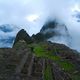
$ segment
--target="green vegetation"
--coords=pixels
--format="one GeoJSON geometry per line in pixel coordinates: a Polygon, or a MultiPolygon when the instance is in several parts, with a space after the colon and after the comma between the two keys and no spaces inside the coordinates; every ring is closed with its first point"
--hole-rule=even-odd
{"type": "Polygon", "coordinates": [[[64,61],[59,61],[57,62],[60,67],[65,71],[70,73],[74,72],[75,68],[75,65],[66,60],[62,60],[64,61]]]}
{"type": "Polygon", "coordinates": [[[72,76],[72,80],[80,80],[80,73],[78,74],[76,74],[72,76]]]}
{"type": "MultiPolygon", "coordinates": [[[[67,60],[60,59],[62,58],[54,54],[55,52],[55,50],[47,50],[48,46],[46,45],[43,46],[42,44],[36,44],[38,45],[34,45],[34,52],[37,57],[41,57],[53,60],[54,61],[65,71],[68,72],[73,72],[75,69],[75,65],[71,63],[67,60]]],[[[32,45],[31,44],[31,46],[32,46],[32,45]]]]}
{"type": "Polygon", "coordinates": [[[47,65],[44,71],[44,80],[53,80],[53,77],[50,65],[47,65]]]}
{"type": "Polygon", "coordinates": [[[27,42],[25,45],[25,41],[20,43],[20,41],[16,43],[14,47],[15,49],[19,49],[22,48],[21,49],[25,47],[27,47],[27,42]],[[23,46],[21,46],[21,45],[22,45],[23,46]]]}
{"type": "Polygon", "coordinates": [[[60,60],[60,57],[55,55],[54,56],[54,51],[52,50],[47,50],[47,46],[40,45],[36,45],[34,48],[34,52],[37,57],[42,57],[54,60],[57,61],[55,60],[60,60]],[[46,48],[45,49],[45,47],[46,47],[46,48]]]}
{"type": "MultiPolygon", "coordinates": [[[[59,56],[55,54],[55,51],[52,47],[49,51],[48,47],[49,49],[49,45],[40,43],[38,44],[33,44],[35,45],[31,44],[30,47],[33,47],[33,50],[35,54],[37,57],[41,57],[42,59],[42,57],[46,59],[50,59],[54,61],[63,71],[67,72],[72,76],[72,80],[80,80],[80,73],[79,75],[77,74],[78,75],[73,75],[73,73],[74,73],[76,69],[74,64],[73,64],[69,61],[65,59],[63,59],[59,56]]],[[[44,77],[45,79],[43,80],[52,80],[52,77],[50,65],[48,66],[47,66],[44,73],[44,77]]]]}

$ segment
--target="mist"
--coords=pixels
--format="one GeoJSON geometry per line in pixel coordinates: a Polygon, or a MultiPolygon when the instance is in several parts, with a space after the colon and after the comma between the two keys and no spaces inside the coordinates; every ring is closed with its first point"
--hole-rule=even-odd
{"type": "MultiPolygon", "coordinates": [[[[34,34],[38,33],[47,20],[51,20],[56,18],[61,22],[67,26],[69,33],[70,34],[72,38],[71,42],[70,47],[79,51],[80,51],[80,21],[79,23],[80,17],[77,17],[75,16],[80,14],[77,14],[77,12],[80,13],[80,0],[6,0],[6,1],[4,0],[0,0],[0,25],[5,24],[14,24],[20,26],[21,29],[24,29],[29,33],[30,37],[33,33],[34,34]],[[34,16],[36,16],[36,18],[30,17],[31,15],[34,16]],[[77,8],[76,6],[77,4],[77,8]]],[[[66,42],[64,41],[61,43],[66,44],[66,42]]],[[[64,39],[66,38],[61,38],[64,39]]],[[[59,42],[61,42],[60,40],[59,42]]],[[[67,41],[68,43],[68,40],[67,41]]]]}

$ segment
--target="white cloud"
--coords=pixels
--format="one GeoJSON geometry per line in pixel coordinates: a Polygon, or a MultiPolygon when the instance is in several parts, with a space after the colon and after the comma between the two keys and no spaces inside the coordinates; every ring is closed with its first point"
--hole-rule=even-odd
{"type": "Polygon", "coordinates": [[[34,14],[30,15],[29,15],[25,17],[25,19],[31,22],[34,22],[38,20],[39,16],[40,15],[34,14]]]}
{"type": "Polygon", "coordinates": [[[73,38],[73,43],[77,44],[77,41],[79,44],[80,38],[80,23],[77,23],[75,19],[71,16],[75,13],[70,9],[74,9],[73,10],[75,9],[75,4],[78,4],[76,3],[80,4],[80,0],[0,0],[0,24],[9,24],[7,23],[11,24],[20,25],[22,29],[23,28],[26,29],[29,34],[32,35],[33,33],[35,34],[39,32],[44,23],[47,19],[57,17],[67,25],[67,29],[68,28],[70,33],[73,38]],[[27,20],[23,17],[28,16],[28,17],[26,18],[29,20],[27,20]],[[32,21],[36,20],[34,24],[32,21]],[[36,15],[33,17],[34,16],[29,16],[30,15],[36,15]],[[38,15],[40,16],[38,20],[38,15]],[[32,22],[29,22],[30,21],[32,22]]]}

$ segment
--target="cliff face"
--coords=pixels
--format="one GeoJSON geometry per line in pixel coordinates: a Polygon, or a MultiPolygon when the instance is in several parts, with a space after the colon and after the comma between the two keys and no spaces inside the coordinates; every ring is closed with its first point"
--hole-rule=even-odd
{"type": "Polygon", "coordinates": [[[41,33],[37,33],[36,35],[32,35],[32,38],[34,42],[39,42],[46,41],[46,40],[45,36],[41,33]]]}
{"type": "MultiPolygon", "coordinates": [[[[44,25],[38,34],[32,36],[33,41],[38,42],[44,41],[48,40],[54,42],[58,42],[61,43],[59,42],[70,44],[70,40],[71,38],[68,31],[67,27],[63,24],[59,24],[59,23],[54,21],[50,21],[44,24],[44,25]]],[[[19,40],[23,40],[22,39],[26,41],[27,42],[31,41],[30,37],[29,36],[26,31],[22,29],[21,31],[20,28],[14,25],[4,24],[6,25],[1,25],[0,27],[1,37],[0,35],[0,40],[1,44],[0,42],[0,47],[10,47],[11,49],[12,45],[13,45],[19,40]],[[18,35],[17,33],[18,31],[18,35]],[[15,38],[16,36],[16,40],[15,38]],[[17,34],[14,34],[15,33],[17,34]],[[14,41],[14,44],[13,43],[14,41]]]]}
{"type": "Polygon", "coordinates": [[[14,43],[14,46],[18,41],[23,40],[27,42],[25,43],[31,43],[32,42],[31,37],[26,33],[27,32],[23,29],[19,31],[16,36],[14,43]]]}
{"type": "Polygon", "coordinates": [[[53,21],[54,22],[48,22],[45,24],[44,25],[40,31],[40,33],[44,34],[47,39],[55,35],[56,35],[56,33],[54,29],[56,28],[57,23],[53,21]]]}
{"type": "Polygon", "coordinates": [[[59,23],[55,21],[50,21],[46,23],[42,28],[40,32],[40,33],[44,35],[46,39],[53,42],[57,42],[61,43],[62,42],[63,43],[70,44],[71,37],[66,26],[63,24],[59,23]]]}

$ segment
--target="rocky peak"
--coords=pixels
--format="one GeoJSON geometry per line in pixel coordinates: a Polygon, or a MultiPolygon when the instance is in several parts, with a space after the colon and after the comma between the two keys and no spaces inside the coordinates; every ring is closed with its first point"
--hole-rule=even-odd
{"type": "Polygon", "coordinates": [[[68,45],[70,43],[66,41],[69,40],[70,42],[71,37],[68,30],[66,25],[61,23],[59,23],[56,21],[50,21],[45,24],[44,25],[41,30],[40,33],[42,33],[45,37],[46,39],[51,41],[54,42],[54,41],[65,43],[63,42],[67,42],[68,45]],[[58,40],[59,40],[60,41],[58,41],[58,40]]]}
{"type": "Polygon", "coordinates": [[[31,38],[24,29],[21,29],[17,34],[16,38],[15,39],[14,44],[21,40],[26,41],[26,43],[28,43],[32,42],[31,38]]]}

